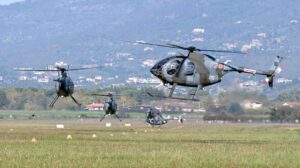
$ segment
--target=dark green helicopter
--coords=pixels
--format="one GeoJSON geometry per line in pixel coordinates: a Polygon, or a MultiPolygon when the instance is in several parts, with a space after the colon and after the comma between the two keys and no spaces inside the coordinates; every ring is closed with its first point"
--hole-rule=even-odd
{"type": "Polygon", "coordinates": [[[138,106],[129,107],[127,108],[131,109],[139,108],[139,110],[144,110],[142,111],[146,112],[146,117],[145,122],[149,124],[154,127],[155,126],[161,126],[166,124],[171,120],[176,120],[180,123],[182,124],[184,121],[185,120],[184,117],[186,114],[184,113],[180,115],[176,116],[172,116],[172,117],[169,116],[167,117],[161,112],[157,109],[150,105],[142,105],[138,106]]]}
{"type": "MultiPolygon", "coordinates": [[[[152,67],[150,71],[151,73],[162,81],[164,85],[168,84],[172,85],[171,91],[167,97],[162,97],[164,98],[183,99],[181,98],[173,97],[173,93],[177,85],[183,86],[194,87],[198,88],[192,95],[192,99],[185,99],[183,100],[199,100],[194,98],[200,89],[203,89],[204,87],[216,84],[222,81],[223,76],[230,72],[246,73],[254,75],[262,75],[267,77],[266,81],[271,89],[273,86],[273,79],[277,72],[279,68],[279,64],[284,57],[280,56],[277,56],[270,70],[263,71],[259,71],[254,69],[242,67],[231,65],[226,62],[220,62],[212,56],[207,54],[203,54],[202,52],[212,52],[231,53],[246,54],[239,51],[217,50],[213,50],[199,49],[193,46],[189,47],[185,47],[173,44],[157,44],[142,42],[134,42],[138,44],[149,45],[170,48],[179,49],[188,51],[187,57],[184,55],[172,56],[161,60],[152,67]]],[[[151,96],[157,96],[150,93],[147,93],[151,96]]]]}
{"type": "Polygon", "coordinates": [[[163,117],[160,112],[157,111],[157,110],[150,107],[149,107],[146,114],[146,118],[145,122],[149,123],[150,125],[155,126],[157,125],[160,126],[168,123],[168,120],[163,117]]]}
{"type": "Polygon", "coordinates": [[[74,89],[74,83],[71,78],[67,73],[69,71],[85,70],[90,69],[98,68],[100,67],[82,68],[74,68],[72,69],[68,67],[69,68],[66,68],[57,66],[53,69],[14,69],[17,71],[26,71],[45,72],[57,72],[58,74],[58,78],[53,80],[58,83],[55,84],[55,86],[57,95],[56,96],[49,105],[51,109],[54,105],[60,96],[61,97],[68,97],[70,96],[73,101],[80,107],[81,107],[81,104],[73,97],[74,89]]]}
{"type": "Polygon", "coordinates": [[[117,119],[120,119],[118,120],[122,121],[117,114],[118,106],[115,100],[114,101],[114,96],[121,96],[119,95],[114,95],[113,93],[109,93],[107,94],[92,94],[92,96],[102,96],[107,97],[109,98],[105,101],[104,108],[105,113],[100,120],[100,123],[106,116],[107,115],[115,115],[117,119]]]}
{"type": "Polygon", "coordinates": [[[186,114],[182,114],[178,116],[170,118],[164,117],[161,112],[160,112],[156,109],[149,106],[146,113],[146,118],[145,122],[146,122],[152,126],[160,126],[168,123],[169,120],[178,120],[178,122],[182,124],[184,120],[184,115],[186,114]]]}

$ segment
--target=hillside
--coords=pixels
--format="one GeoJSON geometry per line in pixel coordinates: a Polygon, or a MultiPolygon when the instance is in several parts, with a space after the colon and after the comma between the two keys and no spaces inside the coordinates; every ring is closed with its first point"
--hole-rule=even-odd
{"type": "Polygon", "coordinates": [[[285,1],[281,0],[260,0],[256,1],[246,0],[242,1],[238,0],[229,1],[225,0],[147,0],[143,1],[137,0],[66,0],[62,1],[44,0],[26,0],[26,1],[5,6],[0,6],[0,48],[1,52],[0,61],[1,73],[5,76],[10,75],[8,69],[15,67],[32,67],[41,68],[60,60],[76,66],[84,64],[105,64],[112,63],[113,67],[101,72],[102,76],[118,75],[121,82],[129,76],[150,76],[149,67],[141,67],[143,61],[147,59],[157,60],[166,57],[168,52],[180,52],[176,50],[153,48],[153,51],[144,51],[145,46],[133,46],[123,41],[143,40],[151,42],[162,43],[170,42],[185,45],[194,45],[201,48],[220,49],[231,49],[244,50],[248,52],[248,56],[232,55],[227,55],[222,59],[230,59],[234,64],[253,66],[263,69],[269,68],[275,55],[279,54],[291,57],[283,63],[284,71],[281,75],[293,79],[299,77],[299,72],[296,68],[300,62],[299,51],[300,11],[299,7],[300,1],[294,0],[285,1]]]}

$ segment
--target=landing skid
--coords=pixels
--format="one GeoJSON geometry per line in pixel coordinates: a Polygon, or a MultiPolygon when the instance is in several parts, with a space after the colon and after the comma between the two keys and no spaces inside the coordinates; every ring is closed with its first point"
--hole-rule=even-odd
{"type": "Polygon", "coordinates": [[[100,120],[101,123],[102,121],[106,116],[106,114],[104,114],[100,120]]]}
{"type": "Polygon", "coordinates": [[[115,115],[118,120],[119,118],[120,123],[122,121],[116,113],[115,115]]]}
{"type": "MultiPolygon", "coordinates": [[[[55,103],[56,103],[59,97],[57,94],[56,96],[52,101],[49,106],[51,108],[53,108],[55,103]]],[[[78,101],[71,95],[70,95],[71,98],[80,108],[81,106],[80,102],[79,104],[78,101]]]]}
{"type": "Polygon", "coordinates": [[[74,102],[79,106],[77,107],[81,107],[81,104],[79,103],[78,102],[71,94],[70,96],[74,102]]]}
{"type": "Polygon", "coordinates": [[[200,99],[195,99],[187,98],[173,97],[166,96],[154,95],[148,92],[147,93],[148,95],[152,97],[160,98],[169,99],[183,100],[190,101],[200,101],[200,99]]]}
{"type": "Polygon", "coordinates": [[[58,101],[59,96],[56,96],[52,101],[49,106],[51,108],[53,108],[55,103],[56,103],[57,99],[58,101]]]}
{"type": "MultiPolygon", "coordinates": [[[[102,121],[106,116],[108,114],[104,114],[100,120],[101,123],[102,121]]],[[[114,114],[119,121],[122,122],[122,121],[117,114],[114,114]]]]}

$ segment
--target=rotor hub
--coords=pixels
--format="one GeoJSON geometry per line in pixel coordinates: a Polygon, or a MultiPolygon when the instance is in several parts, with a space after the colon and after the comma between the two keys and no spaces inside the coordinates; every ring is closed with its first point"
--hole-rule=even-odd
{"type": "Polygon", "coordinates": [[[187,48],[189,52],[193,52],[197,50],[198,49],[194,46],[191,46],[187,48]]]}

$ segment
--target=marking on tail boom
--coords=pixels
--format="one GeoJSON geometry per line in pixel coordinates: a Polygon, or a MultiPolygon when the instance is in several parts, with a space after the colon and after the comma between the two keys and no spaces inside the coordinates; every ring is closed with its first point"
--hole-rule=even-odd
{"type": "Polygon", "coordinates": [[[257,71],[253,69],[244,68],[244,70],[243,68],[244,72],[255,74],[256,74],[257,71]]]}

